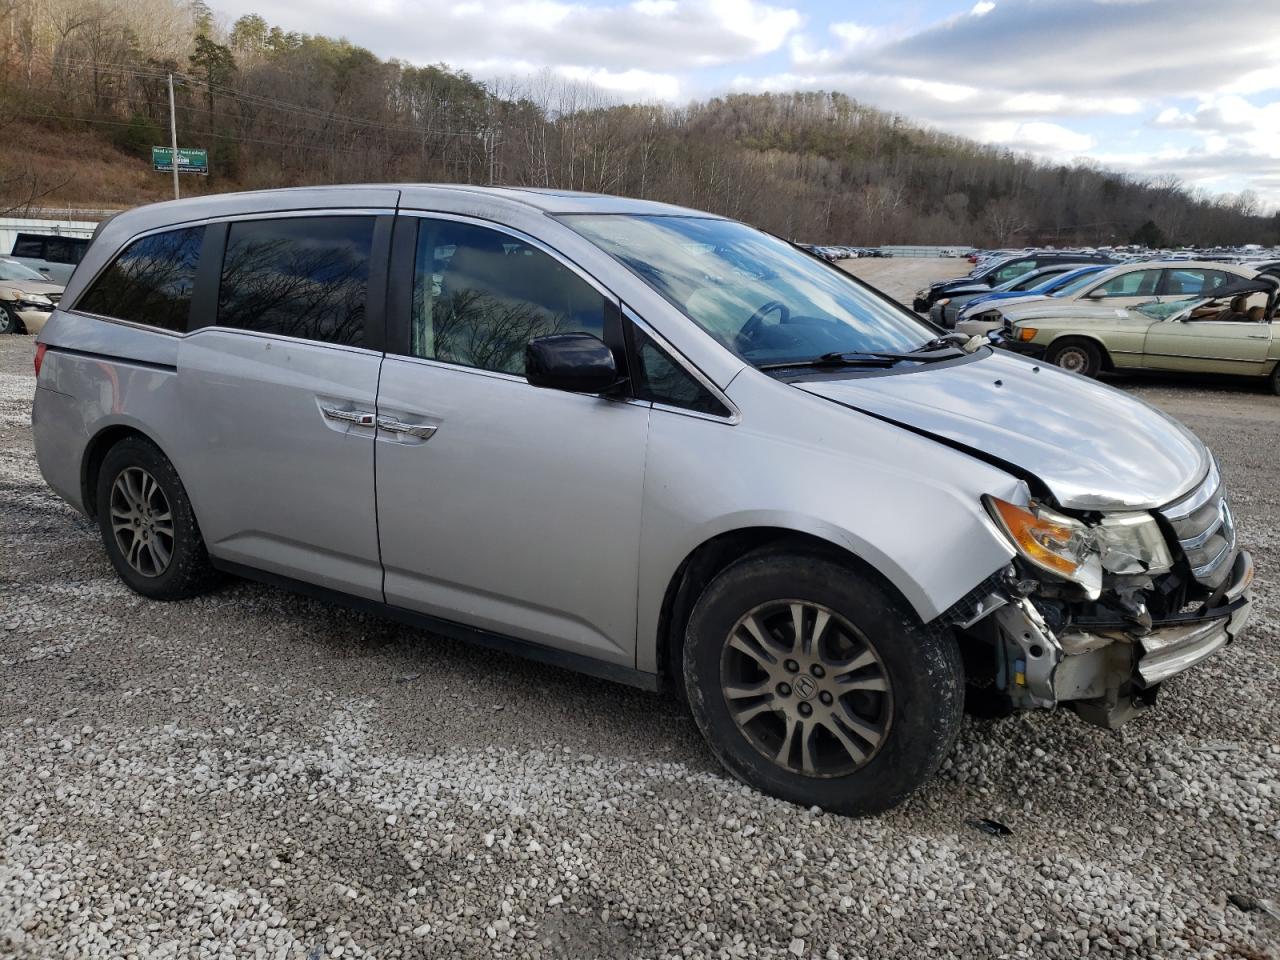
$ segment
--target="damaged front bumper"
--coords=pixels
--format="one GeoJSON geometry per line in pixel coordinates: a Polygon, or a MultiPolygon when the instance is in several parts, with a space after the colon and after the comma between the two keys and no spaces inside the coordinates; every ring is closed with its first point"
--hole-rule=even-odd
{"type": "Polygon", "coordinates": [[[1156,690],[1163,681],[1198,664],[1240,636],[1250,617],[1254,568],[1250,553],[1241,550],[1236,556],[1227,582],[1210,607],[1153,621],[1149,627],[1136,628],[1132,622],[1074,621],[1054,631],[1033,599],[1019,594],[1013,581],[995,587],[972,603],[956,626],[965,630],[979,624],[994,626],[995,666],[994,687],[1004,692],[1013,708],[1071,705],[1084,720],[1109,728],[1117,727],[1154,702],[1156,690]]]}

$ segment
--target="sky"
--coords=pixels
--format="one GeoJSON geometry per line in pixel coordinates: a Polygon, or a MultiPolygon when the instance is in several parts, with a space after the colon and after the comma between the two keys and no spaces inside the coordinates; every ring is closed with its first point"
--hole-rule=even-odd
{"type": "Polygon", "coordinates": [[[214,4],[229,23],[242,14],[255,12],[287,30],[344,37],[381,55],[417,64],[446,63],[485,79],[554,74],[594,84],[619,100],[679,104],[735,91],[835,90],[921,124],[1061,162],[1081,160],[1144,176],[1177,175],[1186,185],[1217,194],[1253,191],[1265,213],[1280,210],[1280,0],[683,0],[370,0],[353,8],[348,0],[225,0],[214,4]]]}

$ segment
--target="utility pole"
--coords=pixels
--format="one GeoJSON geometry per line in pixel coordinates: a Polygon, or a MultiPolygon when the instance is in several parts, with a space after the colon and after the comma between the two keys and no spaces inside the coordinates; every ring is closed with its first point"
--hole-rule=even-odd
{"type": "Polygon", "coordinates": [[[180,198],[178,162],[178,143],[176,129],[176,118],[173,74],[168,73],[168,91],[170,112],[171,154],[174,196],[175,200],[180,198]]]}

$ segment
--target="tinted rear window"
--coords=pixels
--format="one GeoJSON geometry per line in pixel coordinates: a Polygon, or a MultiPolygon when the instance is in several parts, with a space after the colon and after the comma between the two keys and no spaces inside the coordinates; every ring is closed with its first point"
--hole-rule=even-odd
{"type": "Polygon", "coordinates": [[[373,216],[349,216],[259,220],[233,223],[230,227],[220,285],[217,324],[222,326],[358,347],[364,343],[366,298],[374,224],[373,216]]]}
{"type": "Polygon", "coordinates": [[[61,237],[48,237],[45,242],[45,259],[51,262],[66,264],[78,264],[87,245],[86,241],[61,237]]]}
{"type": "Polygon", "coordinates": [[[44,243],[42,237],[31,237],[19,235],[14,244],[11,255],[15,256],[42,259],[44,255],[44,243]]]}
{"type": "Polygon", "coordinates": [[[77,309],[96,314],[179,332],[187,329],[197,264],[203,239],[204,227],[197,227],[164,232],[141,238],[130,244],[97,279],[77,304],[77,309]]]}

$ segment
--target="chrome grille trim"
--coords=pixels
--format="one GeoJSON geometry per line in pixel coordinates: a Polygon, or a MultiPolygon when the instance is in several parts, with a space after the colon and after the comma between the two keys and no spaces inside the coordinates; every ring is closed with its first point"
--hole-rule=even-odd
{"type": "Polygon", "coordinates": [[[1221,482],[1219,471],[1215,460],[1211,458],[1209,469],[1205,477],[1197,487],[1178,501],[1162,509],[1161,513],[1171,522],[1178,521],[1189,516],[1219,493],[1221,482]]]}
{"type": "Polygon", "coordinates": [[[1219,472],[1215,462],[1205,478],[1191,493],[1160,511],[1172,529],[1175,540],[1190,568],[1193,578],[1216,590],[1230,569],[1228,562],[1234,557],[1237,544],[1234,521],[1224,493],[1219,472]]]}

